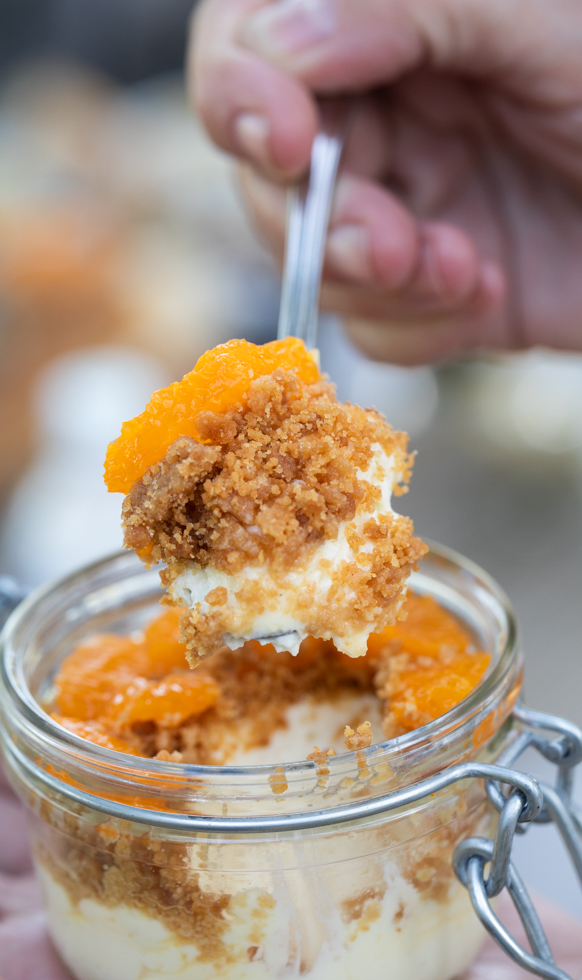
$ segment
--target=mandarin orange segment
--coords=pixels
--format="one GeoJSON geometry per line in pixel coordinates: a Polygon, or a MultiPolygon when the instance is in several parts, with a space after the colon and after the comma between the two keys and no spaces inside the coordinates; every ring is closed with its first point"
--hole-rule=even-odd
{"type": "Polygon", "coordinates": [[[81,644],[63,663],[57,678],[56,706],[61,715],[88,722],[105,714],[115,694],[134,678],[147,670],[148,658],[142,646],[130,638],[110,634],[97,637],[92,642],[81,644]]]}
{"type": "Polygon", "coordinates": [[[213,679],[206,675],[192,674],[172,674],[160,681],[148,681],[143,678],[138,678],[121,693],[118,693],[111,705],[109,715],[121,727],[140,722],[155,722],[161,727],[176,727],[191,717],[202,713],[216,703],[220,692],[218,686],[213,679]]]}
{"type": "Polygon", "coordinates": [[[396,639],[401,641],[403,649],[412,655],[436,657],[445,649],[452,651],[465,651],[470,643],[469,637],[452,615],[447,612],[433,598],[409,593],[404,604],[404,611],[408,614],[406,619],[384,629],[381,634],[371,634],[368,640],[368,651],[375,655],[390,641],[396,639]]]}
{"type": "Polygon", "coordinates": [[[169,608],[149,624],[145,631],[143,645],[149,661],[147,673],[149,677],[161,677],[177,669],[188,669],[186,658],[186,647],[181,638],[179,622],[182,610],[178,608],[169,608]]]}
{"type": "Polygon", "coordinates": [[[467,697],[480,681],[488,668],[491,658],[487,653],[460,653],[448,664],[437,663],[429,667],[412,666],[409,670],[404,670],[392,685],[390,705],[392,715],[406,731],[412,730],[441,716],[450,710],[467,697]]]}
{"type": "Polygon", "coordinates": [[[135,481],[141,478],[149,467],[163,458],[169,448],[179,436],[189,436],[199,439],[195,420],[201,411],[211,411],[219,414],[231,407],[241,403],[253,379],[271,373],[276,369],[294,370],[304,383],[314,383],[320,375],[314,358],[306,349],[302,341],[296,338],[287,338],[262,345],[256,345],[244,340],[233,340],[204,353],[192,371],[180,381],[154,393],[144,412],[123,424],[120,436],[108,446],[105,464],[105,481],[110,492],[128,492],[135,481]]]}
{"type": "Polygon", "coordinates": [[[80,721],[76,719],[56,715],[52,715],[53,719],[72,733],[93,743],[115,751],[135,755],[140,755],[128,742],[110,733],[100,721],[80,721]]]}

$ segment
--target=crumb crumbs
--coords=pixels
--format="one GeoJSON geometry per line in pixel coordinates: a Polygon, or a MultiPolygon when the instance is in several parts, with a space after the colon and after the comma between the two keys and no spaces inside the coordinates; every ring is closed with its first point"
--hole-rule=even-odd
{"type": "Polygon", "coordinates": [[[212,606],[220,606],[225,605],[228,599],[228,593],[226,588],[222,587],[217,587],[209,592],[205,597],[205,601],[212,606]]]}
{"type": "Polygon", "coordinates": [[[324,761],[328,758],[335,756],[336,754],[334,749],[330,748],[326,751],[322,751],[316,745],[312,752],[307,755],[306,760],[309,761],[315,761],[320,762],[324,761]]]}
{"type": "Polygon", "coordinates": [[[286,792],[288,788],[288,782],[285,774],[285,770],[283,766],[277,766],[274,773],[268,776],[268,782],[274,795],[280,795],[286,792]]]}
{"type": "Polygon", "coordinates": [[[336,755],[335,751],[332,747],[325,751],[320,750],[316,745],[312,752],[307,755],[307,761],[314,761],[318,764],[316,770],[318,778],[318,787],[322,790],[327,788],[328,780],[330,775],[330,771],[329,767],[326,763],[328,759],[336,755]]]}
{"type": "Polygon", "coordinates": [[[166,749],[162,749],[153,757],[159,761],[180,763],[183,762],[183,754],[180,752],[175,750],[169,753],[166,749]]]}
{"type": "Polygon", "coordinates": [[[348,751],[354,751],[369,747],[373,741],[373,735],[371,723],[366,721],[357,727],[355,732],[348,724],[344,730],[344,742],[348,751]]]}

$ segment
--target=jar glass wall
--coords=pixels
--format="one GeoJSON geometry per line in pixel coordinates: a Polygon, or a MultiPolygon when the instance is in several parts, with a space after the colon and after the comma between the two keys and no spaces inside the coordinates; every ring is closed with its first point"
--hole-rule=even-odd
{"type": "Polygon", "coordinates": [[[126,756],[87,742],[60,727],[39,706],[61,661],[80,641],[100,631],[131,633],[152,617],[161,593],[156,572],[145,570],[133,555],[114,556],[32,596],[13,616],[4,634],[0,699],[4,753],[9,776],[30,812],[33,847],[55,945],[78,980],[142,980],[150,977],[186,980],[307,977],[313,980],[409,980],[448,980],[465,970],[484,938],[465,891],[453,874],[451,856],[459,839],[490,832],[496,818],[478,781],[461,783],[406,808],[333,825],[232,834],[212,823],[220,817],[320,813],[357,800],[374,800],[456,763],[476,758],[493,762],[515,735],[510,713],[521,688],[521,663],[511,611],[502,592],[484,572],[458,556],[435,546],[412,578],[412,589],[437,599],[471,631],[476,646],[492,654],[492,665],[478,688],[463,702],[438,720],[402,737],[328,759],[325,764],[303,761],[282,766],[202,767],[126,756]],[[191,827],[196,816],[211,818],[203,829],[191,827]]]}

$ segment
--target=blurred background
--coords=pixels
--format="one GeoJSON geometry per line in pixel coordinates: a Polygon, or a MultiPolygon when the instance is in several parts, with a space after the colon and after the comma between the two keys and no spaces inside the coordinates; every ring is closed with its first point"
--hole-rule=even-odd
{"type": "MultiPolygon", "coordinates": [[[[230,161],[211,146],[187,104],[183,88],[183,64],[190,0],[0,0],[0,572],[33,586],[120,547],[119,496],[106,494],[101,477],[106,443],[118,434],[122,421],[142,410],[151,392],[184,374],[206,348],[236,336],[260,343],[275,337],[279,291],[278,271],[254,235],[240,203],[230,161]]],[[[540,351],[414,370],[369,363],[352,348],[335,318],[323,317],[320,341],[323,366],[337,383],[340,396],[382,410],[393,425],[407,429],[418,455],[411,493],[402,503],[422,535],[449,544],[481,564],[502,583],[516,608],[526,650],[528,704],[582,723],[582,357],[540,351]]],[[[554,830],[542,828],[519,839],[519,863],[527,881],[582,918],[582,901],[554,830]]]]}

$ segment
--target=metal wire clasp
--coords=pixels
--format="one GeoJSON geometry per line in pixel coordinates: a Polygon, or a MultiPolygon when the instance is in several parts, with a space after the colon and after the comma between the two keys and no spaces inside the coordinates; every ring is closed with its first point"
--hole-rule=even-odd
{"type": "MultiPolygon", "coordinates": [[[[525,832],[528,821],[526,798],[521,790],[514,787],[508,795],[504,794],[501,782],[489,779],[485,785],[490,800],[500,813],[494,841],[474,836],[462,842],[454,849],[453,862],[456,874],[468,890],[474,910],[484,926],[508,956],[529,973],[552,980],[571,980],[566,973],[556,966],[547,938],[527,891],[511,861],[511,851],[515,832],[525,832]],[[528,952],[516,941],[502,924],[491,907],[490,899],[499,894],[504,888],[508,890],[526,931],[532,952],[528,952]]],[[[522,726],[522,730],[508,749],[497,761],[500,766],[509,770],[529,747],[533,747],[557,767],[556,785],[551,786],[538,782],[545,804],[531,822],[555,822],[582,882],[582,821],[572,802],[573,769],[582,759],[582,731],[562,718],[531,711],[518,704],[513,713],[522,726]],[[541,732],[554,733],[553,739],[541,732]]]]}

